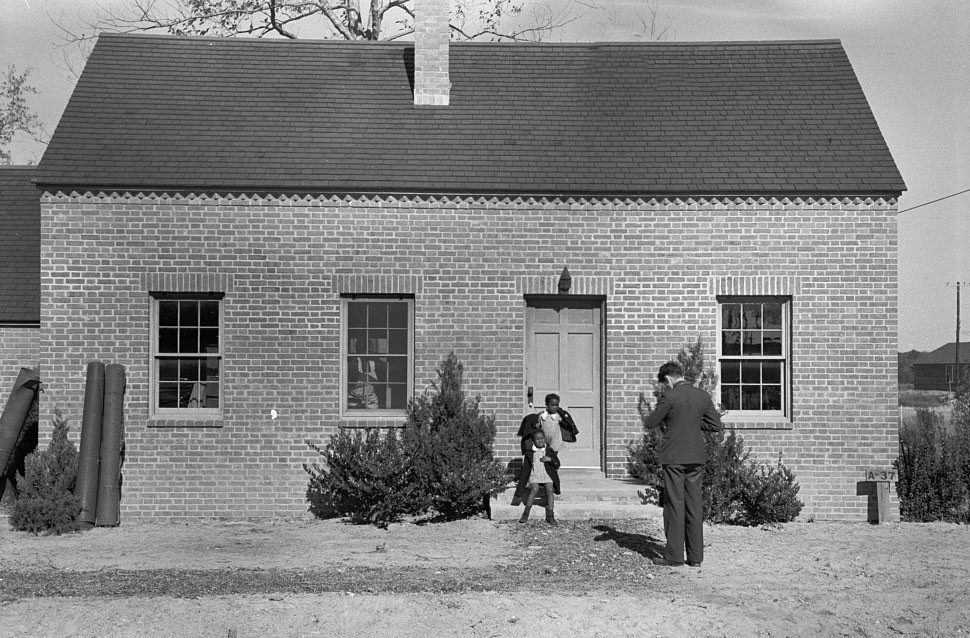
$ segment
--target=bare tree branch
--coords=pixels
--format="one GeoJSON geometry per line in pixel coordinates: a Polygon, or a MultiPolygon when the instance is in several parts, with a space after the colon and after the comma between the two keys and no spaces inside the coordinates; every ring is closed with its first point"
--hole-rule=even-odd
{"type": "Polygon", "coordinates": [[[274,30],[285,37],[295,39],[295,35],[285,29],[283,25],[279,20],[277,14],[277,0],[269,0],[270,20],[274,30]]]}
{"type": "Polygon", "coordinates": [[[19,74],[14,66],[10,65],[3,76],[0,76],[0,164],[10,164],[13,156],[7,148],[17,135],[24,135],[41,144],[46,144],[45,133],[40,120],[27,103],[28,96],[38,94],[37,90],[28,83],[30,68],[19,74]]]}

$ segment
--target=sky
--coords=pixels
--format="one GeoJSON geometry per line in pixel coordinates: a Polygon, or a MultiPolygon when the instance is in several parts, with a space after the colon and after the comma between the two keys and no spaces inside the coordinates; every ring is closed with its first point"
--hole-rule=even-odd
{"type": "MultiPolygon", "coordinates": [[[[545,37],[546,41],[647,41],[652,6],[659,27],[667,29],[666,40],[701,41],[838,39],[842,42],[908,189],[899,200],[899,350],[931,350],[956,339],[956,283],[961,281],[961,342],[970,341],[970,192],[949,196],[970,189],[970,4],[964,0],[680,0],[549,0],[523,0],[523,22],[539,10],[567,16],[572,22],[545,37]]],[[[81,58],[76,48],[65,47],[57,23],[79,30],[98,6],[124,5],[126,0],[0,0],[0,70],[9,64],[32,69],[31,82],[39,92],[29,104],[45,123],[48,134],[54,130],[73,89],[81,58]]],[[[20,140],[12,147],[15,163],[39,162],[43,146],[20,140]]]]}

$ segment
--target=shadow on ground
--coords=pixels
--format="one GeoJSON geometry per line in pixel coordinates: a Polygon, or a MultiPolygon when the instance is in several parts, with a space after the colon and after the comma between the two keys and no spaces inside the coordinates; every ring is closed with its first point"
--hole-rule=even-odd
{"type": "Polygon", "coordinates": [[[661,556],[665,545],[664,541],[647,535],[620,531],[608,524],[593,525],[593,529],[602,533],[592,540],[597,541],[613,541],[620,547],[637,553],[648,558],[661,556]]]}

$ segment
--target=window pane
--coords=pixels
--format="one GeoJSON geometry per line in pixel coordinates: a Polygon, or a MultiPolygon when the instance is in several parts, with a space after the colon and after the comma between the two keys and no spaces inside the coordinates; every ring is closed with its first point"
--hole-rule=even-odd
{"type": "Polygon", "coordinates": [[[181,359],[179,362],[179,379],[183,381],[195,381],[199,380],[199,368],[200,360],[194,359],[181,359]]]}
{"type": "Polygon", "coordinates": [[[218,383],[208,383],[206,386],[206,408],[219,408],[219,388],[218,383]]]}
{"type": "Polygon", "coordinates": [[[355,302],[348,302],[347,306],[348,328],[365,328],[367,324],[366,320],[367,312],[367,306],[365,303],[355,302]]]}
{"type": "Polygon", "coordinates": [[[215,301],[204,301],[200,303],[200,325],[205,326],[219,326],[219,302],[215,301]]]}
{"type": "Polygon", "coordinates": [[[782,355],[782,331],[766,331],[762,333],[763,337],[763,347],[764,355],[782,355]]]}
{"type": "Polygon", "coordinates": [[[733,329],[740,329],[741,325],[740,316],[741,308],[740,304],[722,304],[722,330],[733,329]]]}
{"type": "Polygon", "coordinates": [[[741,410],[760,410],[761,408],[760,386],[754,386],[742,385],[742,402],[741,410]]]}
{"type": "Polygon", "coordinates": [[[769,329],[782,329],[782,304],[778,303],[765,303],[763,306],[763,320],[764,328],[769,329]]]}
{"type": "Polygon", "coordinates": [[[740,390],[739,386],[735,385],[730,386],[722,385],[721,392],[721,402],[726,410],[736,410],[740,409],[740,390]]]}
{"type": "Polygon", "coordinates": [[[170,300],[159,300],[158,304],[159,314],[159,326],[178,326],[178,302],[170,300]]]}
{"type": "Polygon", "coordinates": [[[161,359],[159,362],[159,380],[164,381],[174,381],[178,379],[178,359],[161,359]]]}
{"type": "Polygon", "coordinates": [[[158,408],[178,408],[178,383],[160,383],[158,393],[158,408]]]}
{"type": "Polygon", "coordinates": [[[406,386],[405,384],[389,384],[390,396],[389,409],[405,409],[407,405],[406,386]]]}
{"type": "Polygon", "coordinates": [[[183,353],[200,353],[198,339],[198,329],[194,328],[181,328],[179,331],[179,348],[178,352],[183,353]]]}
{"type": "Polygon", "coordinates": [[[736,356],[741,354],[741,347],[740,343],[741,339],[741,333],[737,331],[726,331],[722,333],[722,354],[726,356],[736,356]]]}
{"type": "Polygon", "coordinates": [[[740,362],[732,361],[722,361],[721,366],[721,382],[730,384],[735,383],[740,383],[741,378],[740,369],[740,362]]]}
{"type": "Polygon", "coordinates": [[[404,357],[390,357],[388,360],[388,365],[387,380],[391,382],[402,383],[406,384],[407,380],[407,359],[404,357]]]}
{"type": "Polygon", "coordinates": [[[199,382],[191,385],[190,388],[191,388],[187,407],[195,409],[208,407],[207,384],[199,382]]]}
{"type": "Polygon", "coordinates": [[[217,353],[219,350],[218,329],[205,328],[200,330],[200,348],[199,352],[212,353],[217,353]]]}
{"type": "Polygon", "coordinates": [[[199,301],[183,300],[179,302],[179,322],[181,326],[199,326],[199,301]]]}
{"type": "Polygon", "coordinates": [[[780,411],[782,409],[781,400],[781,387],[774,385],[763,386],[762,403],[762,409],[767,410],[776,410],[780,411]]]}
{"type": "Polygon", "coordinates": [[[745,331],[743,334],[743,347],[742,354],[745,356],[759,356],[762,354],[761,335],[763,333],[756,331],[745,331]]]}
{"type": "Polygon", "coordinates": [[[388,324],[388,303],[373,302],[368,304],[368,327],[374,328],[379,327],[386,327],[388,324]]]}
{"type": "Polygon", "coordinates": [[[761,367],[760,362],[744,361],[741,366],[742,382],[746,384],[753,383],[761,383],[761,367]]]}
{"type": "Polygon", "coordinates": [[[408,303],[397,302],[395,303],[390,303],[388,310],[388,325],[392,328],[399,328],[404,329],[408,328],[408,303]]]}
{"type": "Polygon", "coordinates": [[[386,330],[367,330],[368,339],[367,352],[370,354],[384,354],[388,353],[388,336],[386,330]]]}
{"type": "Polygon", "coordinates": [[[399,330],[393,329],[388,331],[389,343],[389,353],[394,354],[406,354],[408,343],[406,330],[399,330]]]}
{"type": "Polygon", "coordinates": [[[183,408],[188,408],[194,384],[186,383],[180,383],[178,387],[178,407],[183,408]]]}
{"type": "Polygon", "coordinates": [[[349,354],[366,354],[366,330],[348,330],[348,348],[347,350],[349,354]]]}
{"type": "Polygon", "coordinates": [[[781,372],[782,362],[778,361],[766,361],[762,363],[763,383],[780,384],[781,382],[781,372]]]}
{"type": "Polygon", "coordinates": [[[209,381],[218,381],[220,378],[220,368],[221,360],[217,358],[212,358],[210,357],[205,360],[204,378],[209,381]]]}
{"type": "Polygon", "coordinates": [[[747,329],[754,329],[761,328],[761,303],[745,303],[743,306],[743,324],[742,328],[747,329]]]}
{"type": "Polygon", "coordinates": [[[378,400],[378,407],[381,409],[388,409],[390,405],[389,386],[385,383],[374,384],[374,391],[378,400]]]}
{"type": "Polygon", "coordinates": [[[174,353],[178,352],[178,330],[174,328],[159,328],[159,336],[158,351],[162,353],[174,353]]]}
{"type": "Polygon", "coordinates": [[[348,409],[378,409],[378,400],[373,385],[369,383],[361,381],[348,384],[347,405],[348,409]]]}

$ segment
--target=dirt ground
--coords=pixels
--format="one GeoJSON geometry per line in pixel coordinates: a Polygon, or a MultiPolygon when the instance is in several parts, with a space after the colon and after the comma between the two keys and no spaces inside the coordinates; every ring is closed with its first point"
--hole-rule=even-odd
{"type": "Polygon", "coordinates": [[[0,636],[154,636],[241,638],[275,636],[531,636],[773,636],[962,636],[970,633],[970,527],[945,524],[794,523],[774,528],[706,527],[706,557],[701,569],[657,567],[648,559],[663,540],[657,517],[628,521],[565,521],[555,529],[538,520],[527,526],[479,519],[439,524],[395,524],[384,530],[330,520],[165,525],[131,524],[62,536],[34,536],[10,530],[4,515],[0,528],[0,636]]]}

